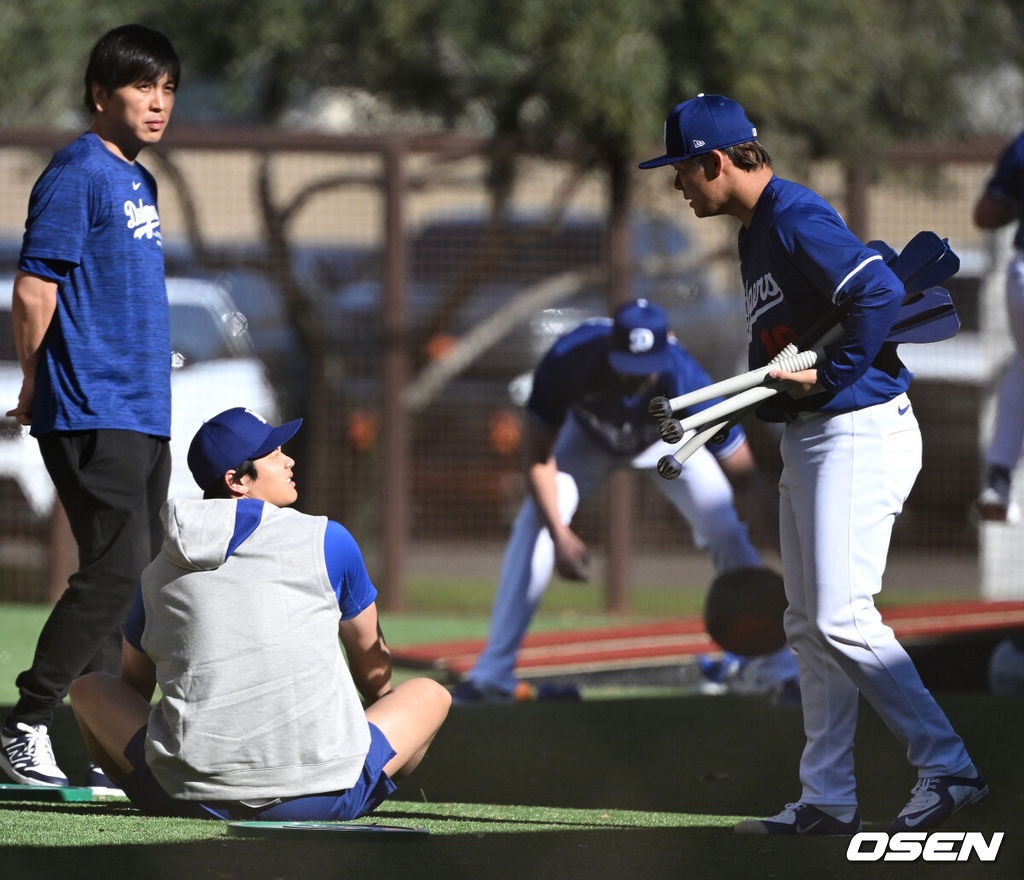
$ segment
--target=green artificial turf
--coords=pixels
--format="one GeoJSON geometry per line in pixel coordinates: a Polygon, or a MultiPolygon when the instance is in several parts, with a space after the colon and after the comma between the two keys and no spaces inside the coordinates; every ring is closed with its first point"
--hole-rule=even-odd
{"type": "MultiPolygon", "coordinates": [[[[758,697],[665,697],[653,689],[633,688],[588,690],[582,703],[538,703],[454,708],[424,763],[369,821],[429,829],[430,835],[310,835],[310,840],[230,837],[222,822],[142,817],[122,799],[78,803],[0,802],[0,878],[13,880],[143,878],[147,880],[353,877],[522,879],[575,878],[726,880],[734,878],[903,878],[914,872],[926,878],[1020,878],[1024,871],[1024,767],[1019,760],[1024,700],[977,693],[939,693],[939,699],[993,788],[989,797],[951,820],[949,829],[1007,833],[996,864],[849,863],[844,839],[733,836],[731,826],[741,817],[773,814],[800,795],[796,772],[803,740],[799,708],[774,706],[758,697]]],[[[408,593],[407,611],[382,615],[392,647],[485,635],[493,583],[464,581],[418,582],[408,593]]],[[[880,831],[907,799],[914,777],[900,746],[867,707],[861,714],[856,747],[860,799],[866,830],[880,831]]],[[[600,612],[600,589],[554,583],[533,629],[598,626],[699,612],[700,591],[642,587],[631,594],[632,615],[618,618],[600,612]]],[[[15,701],[14,678],[28,663],[48,609],[38,606],[0,605],[0,714],[15,701]]],[[[87,758],[68,706],[59,710],[53,733],[55,749],[73,784],[83,783],[87,758]]]]}
{"type": "MultiPolygon", "coordinates": [[[[5,878],[216,878],[222,880],[371,876],[391,878],[486,878],[490,880],[553,878],[698,878],[904,878],[1018,878],[1024,875],[1024,774],[1018,744],[1024,724],[1024,700],[952,692],[938,697],[989,781],[993,793],[947,823],[950,830],[1006,833],[996,864],[934,864],[848,863],[844,838],[749,837],[731,834],[738,818],[772,814],[799,795],[796,770],[803,741],[799,709],[774,706],[757,697],[687,697],[455,707],[423,764],[369,821],[429,829],[430,835],[326,835],[249,839],[227,836],[225,823],[142,817],[123,801],[54,804],[0,802],[0,873],[5,878]]],[[[905,802],[914,779],[900,746],[869,709],[861,713],[856,746],[860,800],[866,831],[880,831],[905,802]]],[[[85,761],[70,712],[63,708],[53,729],[56,752],[80,773],[85,761]]]]}

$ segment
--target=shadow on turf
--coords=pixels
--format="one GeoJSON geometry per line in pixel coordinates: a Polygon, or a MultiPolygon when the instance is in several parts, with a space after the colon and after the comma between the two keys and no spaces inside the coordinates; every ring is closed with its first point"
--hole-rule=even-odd
{"type": "MultiPolygon", "coordinates": [[[[421,768],[400,786],[396,799],[423,802],[424,813],[441,814],[432,804],[515,804],[542,807],[687,813],[699,816],[771,815],[798,795],[796,772],[803,740],[799,710],[779,709],[757,699],[692,697],[475,707],[471,712],[454,709],[421,768]]],[[[844,839],[772,838],[733,835],[724,827],[638,829],[523,831],[519,822],[493,821],[478,833],[435,833],[411,846],[381,846],[381,835],[347,837],[344,847],[327,840],[300,844],[225,838],[167,844],[69,846],[2,848],[3,879],[61,877],[234,878],[350,876],[362,867],[380,877],[453,878],[637,877],[744,878],[763,876],[768,865],[777,876],[888,878],[894,875],[891,865],[846,863],[844,839]]],[[[1024,768],[1019,760],[1019,740],[1024,727],[1024,700],[939,692],[939,700],[993,789],[988,798],[954,817],[948,829],[1007,832],[998,863],[984,867],[985,879],[1023,877],[1021,819],[1024,814],[1024,768]]],[[[856,748],[862,814],[870,831],[882,828],[906,800],[914,780],[903,750],[870,709],[861,711],[856,748]]],[[[59,759],[83,754],[70,715],[61,714],[54,734],[59,759]]],[[[928,879],[974,876],[971,865],[929,865],[928,879]]],[[[71,805],[60,805],[57,829],[69,822],[71,805]]],[[[404,805],[400,808],[418,819],[425,815],[404,805]]],[[[99,803],[98,809],[122,809],[120,804],[99,803]]],[[[437,815],[438,822],[452,822],[455,817],[437,815]]],[[[465,816],[459,823],[481,822],[465,816]]]]}
{"type": "MultiPolygon", "coordinates": [[[[4,848],[4,877],[49,878],[144,877],[148,880],[180,880],[185,877],[213,877],[223,880],[268,878],[327,878],[369,876],[423,880],[482,877],[492,880],[523,880],[613,878],[632,876],[721,880],[752,875],[749,861],[741,874],[723,870],[721,833],[702,829],[633,829],[606,834],[583,831],[568,831],[403,837],[400,845],[389,835],[341,835],[328,840],[312,833],[310,841],[227,838],[178,844],[78,847],[56,849],[4,848]]],[[[812,841],[800,859],[806,876],[821,876],[822,859],[840,858],[843,846],[832,841],[812,841]]]]}
{"type": "MultiPolygon", "coordinates": [[[[884,880],[907,877],[906,865],[849,863],[846,858],[847,838],[727,836],[719,829],[695,829],[628,829],[609,834],[580,831],[458,834],[403,838],[400,845],[390,835],[341,835],[327,839],[313,834],[310,841],[227,838],[188,843],[57,848],[4,848],[3,853],[4,877],[38,880],[77,878],[142,877],[152,880],[210,877],[219,880],[288,880],[367,876],[423,880],[468,878],[494,880],[565,880],[602,880],[637,876],[649,880],[745,880],[761,876],[835,878],[839,880],[884,880]]],[[[975,875],[978,866],[950,863],[927,865],[928,880],[958,880],[975,875]]],[[[1011,864],[1000,855],[1000,863],[982,866],[985,880],[1019,879],[1019,863],[1011,864]]]]}

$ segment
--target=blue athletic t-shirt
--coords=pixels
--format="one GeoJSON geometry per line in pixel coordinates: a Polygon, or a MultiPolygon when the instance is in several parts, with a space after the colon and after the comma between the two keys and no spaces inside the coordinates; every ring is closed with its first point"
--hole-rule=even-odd
{"type": "Polygon", "coordinates": [[[905,292],[901,281],[884,262],[880,254],[853,235],[837,212],[816,194],[801,185],[773,176],[759,199],[750,226],[739,230],[739,255],[746,302],[749,368],[761,367],[838,305],[843,313],[844,337],[827,351],[827,360],[818,370],[819,380],[827,392],[797,400],[782,393],[758,409],[759,417],[778,421],[795,411],[843,412],[885,402],[908,389],[912,375],[897,358],[894,346],[884,342],[899,312],[905,292]]]}
{"type": "Polygon", "coordinates": [[[1024,249],[1024,133],[1021,133],[1001,154],[986,190],[991,197],[1014,208],[1021,219],[1018,223],[1014,238],[1014,246],[1019,249],[1024,249]]]}
{"type": "Polygon", "coordinates": [[[156,182],[139,163],[130,163],[114,155],[95,134],[86,133],[56,153],[32,190],[18,268],[58,281],[57,309],[44,341],[37,372],[31,431],[36,436],[53,430],[124,429],[165,437],[170,435],[170,333],[156,182]]]}
{"type": "MultiPolygon", "coordinates": [[[[562,425],[571,410],[578,423],[611,453],[636,455],[660,439],[659,426],[648,414],[650,399],[658,395],[672,398],[711,384],[711,378],[697,362],[673,337],[669,343],[671,368],[659,374],[654,388],[632,396],[624,392],[620,376],[608,365],[613,323],[609,317],[587,320],[559,339],[544,356],[535,371],[527,412],[543,425],[555,429],[562,425]]],[[[728,455],[746,438],[739,425],[733,427],[723,442],[708,447],[719,459],[728,455]]],[[[717,403],[721,399],[714,399],[683,411],[677,417],[681,418],[717,403]]]]}
{"type": "MultiPolygon", "coordinates": [[[[357,616],[376,600],[377,592],[366,569],[361,552],[353,536],[343,525],[328,519],[323,543],[325,561],[330,582],[338,601],[341,620],[348,620],[357,616]]],[[[255,529],[261,520],[262,502],[246,499],[239,502],[235,536],[228,548],[228,557],[255,529]]],[[[143,651],[141,641],[146,619],[141,587],[136,593],[124,627],[124,637],[136,650],[143,651]]]]}

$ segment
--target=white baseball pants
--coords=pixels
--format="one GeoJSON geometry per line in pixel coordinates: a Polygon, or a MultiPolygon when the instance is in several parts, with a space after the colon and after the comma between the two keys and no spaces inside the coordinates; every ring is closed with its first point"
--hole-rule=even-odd
{"type": "Polygon", "coordinates": [[[1024,446],[1024,254],[1019,253],[1008,263],[1006,279],[1006,303],[1008,320],[1014,343],[1015,351],[1001,382],[997,398],[996,416],[993,432],[986,455],[986,464],[1005,467],[1012,472],[1016,467],[1024,446]]]}
{"type": "Polygon", "coordinates": [[[806,740],[800,764],[803,802],[826,805],[856,805],[853,750],[860,692],[907,749],[908,759],[921,776],[948,775],[963,770],[970,762],[962,742],[923,683],[912,662],[874,606],[873,598],[880,590],[893,525],[921,467],[921,434],[907,396],[902,395],[886,403],[845,414],[803,417],[786,425],[781,445],[784,468],[780,485],[781,549],[788,608],[784,622],[789,643],[797,654],[806,740]]]}

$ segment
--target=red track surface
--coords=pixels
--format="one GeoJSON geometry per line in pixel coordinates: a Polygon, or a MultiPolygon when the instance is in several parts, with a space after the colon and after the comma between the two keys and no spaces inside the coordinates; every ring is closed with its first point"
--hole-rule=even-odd
{"type": "MultiPolygon", "coordinates": [[[[551,673],[658,666],[685,661],[699,654],[721,651],[707,635],[701,618],[692,617],[643,625],[540,633],[527,636],[519,653],[517,675],[527,679],[531,673],[551,673]]],[[[905,606],[882,609],[883,618],[905,645],[966,637],[974,634],[1024,630],[1024,602],[964,602],[905,606]]],[[[484,646],[483,638],[414,646],[396,650],[396,661],[432,666],[461,674],[467,672],[484,646]]]]}

